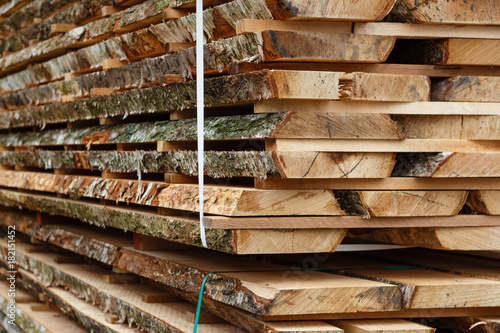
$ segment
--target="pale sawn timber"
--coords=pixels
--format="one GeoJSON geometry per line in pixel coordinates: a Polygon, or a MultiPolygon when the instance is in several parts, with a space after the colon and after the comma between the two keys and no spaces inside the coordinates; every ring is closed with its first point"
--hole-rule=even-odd
{"type": "Polygon", "coordinates": [[[447,39],[415,41],[408,41],[398,47],[396,44],[393,57],[391,54],[391,59],[399,63],[412,64],[456,65],[467,66],[500,66],[500,57],[498,53],[500,49],[500,39],[480,39],[458,38],[449,38],[447,39]]]}
{"type": "Polygon", "coordinates": [[[422,247],[431,249],[459,251],[496,251],[500,250],[500,227],[467,227],[421,228],[418,227],[414,228],[382,229],[358,229],[350,231],[349,236],[354,238],[379,242],[409,246],[422,247]]]}

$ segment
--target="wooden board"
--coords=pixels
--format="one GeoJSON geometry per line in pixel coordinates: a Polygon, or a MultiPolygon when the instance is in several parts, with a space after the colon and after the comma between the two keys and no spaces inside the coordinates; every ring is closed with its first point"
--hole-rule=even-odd
{"type": "Polygon", "coordinates": [[[431,177],[435,178],[450,177],[458,178],[471,177],[496,177],[499,175],[497,169],[500,164],[499,155],[496,153],[481,153],[445,153],[423,154],[414,155],[412,154],[402,154],[398,155],[396,164],[391,176],[402,177],[431,177]]]}
{"type": "Polygon", "coordinates": [[[431,98],[434,100],[462,102],[494,102],[498,101],[497,93],[500,86],[500,77],[467,76],[458,76],[443,80],[434,85],[431,94],[431,98]]]}
{"type": "Polygon", "coordinates": [[[500,226],[500,221],[496,216],[474,215],[457,215],[455,216],[431,217],[376,217],[368,219],[361,217],[352,216],[332,217],[308,217],[304,218],[282,217],[256,217],[234,218],[215,216],[211,216],[205,217],[205,225],[207,228],[220,229],[230,228],[241,229],[262,229],[271,226],[274,228],[303,228],[308,227],[327,228],[334,227],[354,229],[361,228],[389,228],[426,227],[460,227],[469,226],[473,227],[490,226],[500,226]]]}
{"type": "Polygon", "coordinates": [[[493,2],[486,0],[476,0],[473,4],[456,1],[435,1],[431,3],[414,0],[397,0],[395,6],[390,13],[404,22],[419,23],[450,24],[490,25],[496,25],[500,24],[500,6],[497,2],[493,2]]]}
{"type": "Polygon", "coordinates": [[[294,31],[330,33],[351,33],[352,25],[350,22],[342,22],[320,21],[316,20],[312,21],[300,20],[286,20],[288,21],[279,20],[244,19],[236,22],[236,33],[241,34],[259,32],[270,30],[279,31],[294,31]]]}
{"type": "Polygon", "coordinates": [[[360,191],[359,194],[361,200],[367,208],[371,216],[437,216],[456,215],[462,208],[468,195],[468,191],[388,191],[384,192],[380,191],[360,191]]]}
{"type": "MultiPolygon", "coordinates": [[[[474,303],[478,302],[484,304],[491,302],[496,303],[495,296],[486,296],[480,299],[479,294],[487,293],[486,290],[500,282],[498,281],[448,273],[435,270],[395,265],[391,262],[361,257],[352,254],[336,253],[322,261],[322,267],[329,267],[341,270],[351,276],[370,278],[376,281],[385,281],[400,284],[404,297],[404,307],[408,309],[428,308],[433,304],[438,303],[441,308],[474,307],[474,303]]],[[[292,263],[298,259],[290,258],[292,263]]]]}
{"type": "Polygon", "coordinates": [[[459,275],[463,275],[488,279],[498,281],[500,277],[499,273],[500,269],[497,265],[497,261],[493,259],[488,259],[472,256],[477,252],[471,252],[467,255],[449,251],[437,251],[414,248],[400,249],[396,251],[389,250],[372,252],[368,255],[382,260],[388,260],[397,263],[414,265],[420,267],[426,267],[434,269],[453,273],[459,275]]]}
{"type": "MultiPolygon", "coordinates": [[[[133,181],[121,179],[106,179],[83,176],[55,175],[44,173],[34,173],[2,170],[3,181],[1,185],[32,190],[64,194],[73,198],[86,197],[175,209],[194,211],[199,209],[197,196],[198,190],[197,185],[187,184],[167,184],[160,182],[133,181]]],[[[332,193],[325,191],[297,191],[293,190],[283,191],[263,190],[241,187],[228,187],[212,185],[206,185],[204,189],[206,198],[214,197],[205,204],[205,213],[233,216],[264,215],[346,215],[345,211],[340,208],[336,198],[332,193]]]]}
{"type": "MultiPolygon", "coordinates": [[[[99,96],[66,102],[61,104],[48,104],[36,109],[30,107],[2,114],[2,119],[6,122],[3,128],[34,126],[41,126],[48,124],[116,116],[123,116],[125,111],[128,115],[175,111],[194,108],[194,97],[179,99],[179,94],[194,95],[196,82],[178,82],[148,89],[134,90],[118,94],[99,96]],[[129,100],[132,96],[142,102],[144,108],[139,108],[129,100]],[[108,106],[120,104],[124,107],[116,110],[108,106]],[[151,100],[162,100],[162,103],[152,103],[151,100]],[[89,104],[95,105],[90,109],[89,104]]],[[[256,102],[262,100],[279,99],[340,100],[339,87],[344,72],[295,71],[279,71],[262,71],[207,79],[205,83],[207,107],[256,102]],[[241,89],[247,89],[250,84],[254,85],[252,90],[241,96],[241,89]],[[304,89],[304,82],[308,82],[309,89],[304,89]]],[[[345,87],[340,92],[344,95],[348,94],[350,100],[404,101],[406,102],[427,100],[429,91],[428,79],[423,76],[397,76],[378,74],[357,73],[349,78],[350,87],[345,87]],[[407,93],[396,90],[382,89],[380,85],[394,86],[396,82],[399,87],[408,87],[407,93]]],[[[10,105],[22,106],[37,103],[41,101],[50,102],[58,101],[62,96],[62,91],[71,90],[71,94],[77,96],[91,96],[89,86],[95,84],[95,78],[83,76],[69,81],[60,82],[39,88],[6,95],[1,98],[0,103],[6,108],[10,105]],[[81,86],[87,87],[82,91],[81,86]]],[[[113,81],[117,78],[107,72],[99,85],[105,84],[108,79],[113,81]]],[[[115,70],[121,73],[121,68],[130,66],[126,65],[115,70]]],[[[111,86],[117,84],[109,82],[111,86]]]]}
{"type": "MultiPolygon", "coordinates": [[[[17,204],[29,209],[33,209],[45,213],[55,214],[78,219],[82,222],[90,223],[103,227],[108,227],[128,230],[171,242],[176,242],[167,246],[184,244],[193,246],[202,246],[199,225],[197,217],[167,216],[118,207],[100,205],[37,195],[24,194],[19,196],[15,194],[8,199],[14,204],[14,197],[18,197],[17,204]]],[[[293,222],[287,229],[280,225],[275,228],[272,223],[265,227],[244,229],[240,228],[233,230],[229,227],[206,229],[207,248],[218,251],[237,254],[313,252],[330,252],[335,250],[342,240],[346,232],[345,228],[327,228],[323,225],[303,225],[297,228],[293,222]]],[[[74,252],[85,254],[85,251],[103,245],[98,243],[78,243],[80,247],[74,245],[71,240],[75,230],[61,227],[60,223],[68,224],[72,220],[64,219],[57,221],[56,216],[42,218],[44,225],[38,226],[36,218],[32,215],[24,215],[1,212],[3,225],[16,225],[19,231],[44,240],[50,238],[55,245],[68,247],[74,252]]],[[[79,232],[83,234],[94,235],[100,231],[88,226],[80,226],[79,232]],[[81,231],[87,227],[89,232],[81,231]]],[[[6,204],[8,193],[4,192],[2,196],[2,204],[6,204]]],[[[130,238],[130,233],[122,236],[130,238]]],[[[110,233],[117,232],[114,228],[110,233]]]]}
{"type": "Polygon", "coordinates": [[[399,114],[422,115],[494,115],[500,113],[500,105],[493,102],[489,103],[475,102],[441,102],[437,101],[429,102],[407,102],[403,103],[393,102],[380,102],[375,103],[371,102],[355,101],[340,101],[296,100],[292,101],[286,100],[265,100],[267,101],[255,102],[253,108],[255,113],[285,112],[289,111],[298,112],[313,112],[317,113],[322,112],[357,113],[382,113],[394,115],[399,114]]]}
{"type": "MultiPolygon", "coordinates": [[[[194,311],[194,306],[186,302],[154,303],[146,303],[141,300],[141,295],[160,291],[157,289],[143,284],[127,282],[126,277],[122,277],[124,284],[106,284],[101,277],[108,271],[97,266],[85,264],[81,265],[69,264],[59,265],[61,264],[50,263],[55,254],[46,253],[37,255],[28,255],[36,264],[46,269],[60,274],[57,284],[70,290],[77,296],[79,292],[84,291],[87,297],[87,307],[94,303],[99,304],[101,311],[107,311],[120,315],[121,319],[135,323],[140,327],[147,330],[158,329],[168,330],[173,329],[183,332],[192,332],[193,324],[188,320],[189,316],[188,311],[194,311]],[[110,308],[105,308],[105,302],[99,303],[100,298],[110,304],[110,308]],[[142,316],[149,320],[141,320],[142,316]]],[[[235,327],[227,323],[212,324],[201,324],[200,330],[211,332],[234,332],[235,327]]],[[[22,265],[23,269],[30,271],[40,280],[44,281],[45,277],[41,274],[33,271],[33,266],[22,265]]],[[[60,296],[62,289],[51,288],[50,292],[60,296]]],[[[19,243],[19,256],[25,255],[22,245],[19,243]]],[[[121,276],[115,275],[119,280],[121,276]]]]}
{"type": "MultiPolygon", "coordinates": [[[[389,176],[393,168],[395,155],[391,153],[355,153],[347,154],[304,152],[276,153],[257,151],[206,151],[205,156],[205,168],[204,172],[207,176],[220,178],[243,177],[265,178],[278,175],[284,178],[335,178],[346,177],[346,171],[351,171],[347,177],[366,178],[383,178],[389,176]]],[[[63,151],[35,150],[33,151],[20,151],[0,152],[0,164],[5,165],[25,167],[36,167],[46,169],[65,169],[98,170],[104,172],[128,172],[153,173],[163,172],[171,174],[194,176],[198,175],[197,168],[197,152],[182,150],[161,152],[143,151],[63,151]]]]}
{"type": "Polygon", "coordinates": [[[495,141],[440,139],[409,139],[397,141],[395,140],[328,140],[318,139],[314,140],[304,139],[277,139],[272,141],[266,142],[266,147],[268,151],[278,151],[282,152],[301,151],[345,152],[442,152],[444,151],[466,153],[489,152],[496,152],[500,151],[500,143],[495,141]]]}
{"type": "MultiPolygon", "coordinates": [[[[322,321],[292,321],[264,322],[247,313],[227,305],[205,299],[202,309],[206,308],[232,321],[246,331],[264,333],[270,331],[282,333],[311,331],[329,333],[342,333],[341,329],[322,321]]],[[[152,313],[143,313],[142,318],[148,318],[150,322],[139,321],[139,326],[148,328],[152,330],[162,329],[167,330],[173,328],[180,332],[191,332],[193,324],[192,318],[195,308],[197,297],[196,293],[187,293],[177,290],[169,290],[179,293],[194,305],[189,304],[178,298],[170,302],[148,302],[138,301],[140,307],[144,307],[152,313]],[[170,327],[163,324],[153,317],[159,313],[163,319],[169,319],[170,327]]],[[[62,308],[73,307],[72,300],[74,296],[70,292],[57,288],[48,288],[33,274],[20,268],[20,274],[26,287],[42,290],[48,298],[62,308]]],[[[200,331],[210,331],[233,332],[239,328],[230,325],[222,319],[202,310],[203,317],[211,317],[216,323],[207,323],[202,319],[198,322],[200,331]]],[[[83,318],[90,320],[94,326],[109,326],[114,319],[113,329],[119,329],[125,325],[119,327],[120,316],[108,313],[104,314],[95,306],[93,308],[97,315],[95,319],[85,318],[85,312],[83,318]],[[108,324],[103,325],[103,321],[108,324]],[[105,321],[101,320],[104,316],[105,321]]],[[[137,288],[129,287],[122,291],[131,294],[122,298],[125,302],[137,297],[137,288]]],[[[95,276],[96,267],[89,267],[90,273],[82,280],[78,281],[91,288],[93,281],[87,285],[89,277],[95,276]]],[[[81,300],[74,311],[81,315],[80,320],[82,315],[79,311],[93,307],[81,300]]],[[[124,310],[118,307],[114,311],[120,311],[121,317],[130,315],[130,311],[124,310]]],[[[112,300],[116,293],[105,296],[112,300]]],[[[127,319],[132,320],[139,315],[134,314],[127,319]]],[[[142,296],[157,295],[143,292],[142,296]]],[[[169,293],[171,299],[175,299],[174,295],[169,293]]],[[[150,291],[149,285],[144,288],[150,291]]],[[[88,321],[83,324],[89,326],[88,321]]],[[[102,271],[98,267],[97,272],[102,271]]],[[[120,302],[118,298],[115,302],[120,302]]]]}
{"type": "Polygon", "coordinates": [[[358,1],[350,1],[342,3],[335,1],[328,1],[318,4],[310,0],[305,1],[297,0],[287,0],[283,3],[273,0],[267,2],[276,19],[290,19],[290,14],[285,14],[286,10],[293,8],[298,19],[305,17],[314,18],[326,18],[344,21],[374,21],[382,19],[389,11],[394,4],[394,0],[358,1]]]}
{"type": "MultiPolygon", "coordinates": [[[[492,316],[499,309],[490,307],[482,308],[453,308],[443,308],[435,309],[410,309],[399,311],[368,312],[350,313],[325,313],[316,315],[312,314],[305,315],[265,316],[266,320],[296,320],[300,318],[308,318],[308,320],[323,318],[339,319],[344,318],[360,318],[367,317],[386,318],[390,317],[394,318],[411,317],[433,317],[476,316],[492,316]]],[[[123,260],[120,265],[127,263],[128,271],[136,272],[142,276],[151,277],[153,273],[141,268],[146,266],[137,265],[138,262],[149,262],[150,259],[155,260],[156,264],[151,266],[152,267],[159,265],[163,267],[170,267],[170,263],[178,262],[185,266],[189,261],[190,265],[195,264],[192,260],[188,259],[192,254],[185,252],[176,254],[173,252],[153,252],[145,253],[135,252],[126,248],[122,248],[120,260],[123,260]]],[[[215,310],[219,314],[237,320],[241,323],[248,322],[242,318],[249,318],[244,313],[237,309],[228,307],[222,303],[213,302],[210,295],[204,299],[203,304],[211,310],[215,310]]],[[[219,267],[225,263],[224,269],[230,269],[226,265],[236,264],[239,270],[243,268],[242,263],[246,263],[244,259],[235,260],[233,257],[219,258],[217,254],[212,253],[204,262],[204,266],[208,263],[216,263],[219,267]]],[[[367,263],[356,259],[340,260],[332,258],[336,266],[347,262],[351,268],[361,265],[365,268],[369,267],[374,268],[373,261],[367,263]]],[[[297,276],[303,285],[307,281],[312,284],[312,280],[306,277],[312,272],[295,272],[291,271],[289,276],[287,273],[287,280],[297,276]]],[[[168,289],[171,291],[195,303],[197,302],[197,293],[183,293],[177,289],[168,289]]],[[[102,253],[105,255],[98,255],[97,258],[106,258],[108,251],[107,249],[115,247],[111,242],[108,246],[96,248],[96,253],[102,253]]],[[[321,263],[321,267],[326,262],[330,262],[327,256],[316,257],[321,263]]],[[[247,272],[240,276],[245,278],[252,277],[253,272],[247,272]]],[[[154,277],[160,281],[165,282],[168,280],[160,279],[161,274],[154,277]]],[[[303,260],[299,257],[288,257],[291,259],[303,260]]],[[[182,274],[186,274],[190,269],[184,269],[182,274]]],[[[272,272],[261,272],[261,274],[272,274],[272,272]]],[[[195,274],[196,271],[191,270],[189,274],[195,274]]],[[[281,257],[281,261],[286,261],[287,258],[281,257]]],[[[202,259],[199,254],[193,256],[202,259]]],[[[210,280],[206,287],[210,288],[210,280]]],[[[97,239],[102,235],[96,234],[97,239]]],[[[256,322],[254,317],[251,322],[256,322]]],[[[263,265],[269,267],[269,263],[263,265]]],[[[405,265],[402,269],[408,269],[405,265]]],[[[195,281],[201,281],[201,277],[195,281]]],[[[262,263],[260,269],[264,268],[262,263]]],[[[479,263],[476,260],[476,267],[479,263]]],[[[270,286],[266,284],[266,289],[270,286]]],[[[394,267],[392,263],[390,267],[394,267]]],[[[394,269],[398,269],[396,265],[394,269]]],[[[337,257],[337,254],[332,255],[337,257]]]]}
{"type": "Polygon", "coordinates": [[[500,207],[498,201],[498,196],[500,195],[500,191],[472,191],[467,201],[467,206],[469,206],[475,211],[479,212],[483,214],[498,215],[500,214],[500,207]]]}
{"type": "Polygon", "coordinates": [[[387,230],[375,229],[350,231],[349,236],[354,238],[393,244],[398,244],[406,246],[412,246],[423,247],[432,249],[447,250],[478,251],[483,251],[500,250],[500,227],[461,227],[457,228],[404,228],[387,230]]]}
{"type": "Polygon", "coordinates": [[[394,333],[398,332],[405,333],[433,333],[436,329],[405,320],[397,319],[391,319],[387,320],[354,320],[350,321],[340,320],[332,321],[330,322],[345,330],[343,332],[360,333],[394,333]]]}
{"type": "Polygon", "coordinates": [[[435,25],[398,23],[392,22],[375,22],[371,23],[354,23],[354,34],[380,35],[395,36],[399,38],[421,39],[444,38],[463,38],[486,39],[498,39],[500,35],[500,27],[492,26],[477,26],[455,25],[443,25],[445,24],[435,25]]]}
{"type": "MultiPolygon", "coordinates": [[[[445,178],[430,178],[391,177],[382,179],[364,178],[351,178],[347,176],[336,179],[285,179],[277,178],[255,179],[255,187],[259,189],[307,189],[311,190],[316,189],[349,190],[377,190],[381,191],[396,190],[490,190],[495,190],[500,189],[500,179],[496,178],[485,178],[480,174],[477,175],[478,178],[463,178],[457,177],[452,173],[445,178]]],[[[347,168],[345,173],[349,171],[347,168]]]]}
{"type": "MultiPolygon", "coordinates": [[[[139,265],[144,274],[149,276],[153,271],[158,269],[155,280],[162,283],[191,292],[198,292],[202,277],[210,271],[247,271],[243,273],[220,273],[210,275],[205,288],[207,297],[255,313],[288,314],[334,312],[350,312],[354,309],[373,311],[377,309],[396,310],[402,306],[396,300],[401,297],[398,286],[321,272],[304,272],[304,278],[300,281],[292,281],[283,272],[288,267],[284,266],[248,263],[236,258],[226,257],[222,258],[212,253],[199,253],[195,256],[187,251],[170,253],[161,251],[154,251],[154,257],[131,250],[124,250],[117,267],[126,269],[131,272],[135,272],[139,265]],[[377,299],[380,294],[395,302],[381,305],[377,299]],[[246,297],[244,302],[235,304],[234,300],[238,293],[246,297]],[[324,303],[315,302],[311,295],[324,295],[324,303]],[[246,287],[237,291],[236,283],[246,287]],[[339,303],[337,299],[343,295],[345,302],[339,303]],[[150,266],[150,260],[155,260],[158,264],[150,266]],[[147,261],[137,261],[136,255],[147,261]],[[349,295],[356,295],[355,300],[351,300],[349,295]],[[184,283],[185,278],[190,280],[189,284],[184,283]],[[165,274],[166,269],[170,269],[170,274],[165,274]],[[143,267],[150,267],[147,273],[143,267]],[[253,270],[259,270],[259,272],[248,272],[253,270]],[[220,288],[228,291],[222,293],[220,288]],[[290,307],[291,302],[296,305],[290,307]],[[361,291],[363,296],[359,297],[361,291]]],[[[82,276],[76,280],[87,280],[87,284],[91,283],[96,287],[88,291],[90,297],[98,290],[104,290],[110,299],[120,299],[130,297],[126,302],[142,308],[153,306],[141,301],[133,301],[134,295],[120,292],[124,287],[145,292],[146,286],[137,284],[109,285],[102,282],[101,273],[95,272],[96,277],[79,275],[78,271],[85,267],[82,265],[49,263],[45,258],[51,254],[27,254],[23,249],[23,245],[18,241],[16,248],[20,262],[22,256],[38,262],[45,267],[49,266],[65,275],[82,276]]],[[[5,248],[7,242],[3,242],[1,247],[5,248]]],[[[179,309],[177,301],[174,308],[179,309]]]]}

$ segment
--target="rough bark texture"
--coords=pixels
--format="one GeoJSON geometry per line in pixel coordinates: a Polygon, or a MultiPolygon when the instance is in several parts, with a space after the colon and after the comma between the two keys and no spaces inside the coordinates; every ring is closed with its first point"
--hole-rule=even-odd
{"type": "Polygon", "coordinates": [[[446,159],[450,157],[453,153],[444,152],[442,153],[398,153],[396,157],[396,163],[391,176],[396,177],[430,177],[446,159]]]}
{"type": "MultiPolygon", "coordinates": [[[[97,177],[47,174],[47,173],[1,171],[2,177],[0,183],[4,186],[36,191],[42,191],[63,194],[75,199],[82,197],[101,199],[157,207],[155,206],[195,212],[199,210],[197,185],[183,184],[168,184],[161,182],[114,179],[105,179],[97,177]]],[[[208,185],[204,187],[205,197],[204,212],[229,216],[278,215],[345,215],[344,211],[339,208],[336,198],[330,192],[318,190],[259,190],[251,188],[208,185]]]]}
{"type": "MultiPolygon", "coordinates": [[[[29,108],[2,114],[4,120],[13,126],[41,126],[48,123],[93,119],[104,117],[125,116],[137,114],[165,112],[196,107],[196,82],[181,82],[168,84],[164,86],[157,86],[145,89],[136,89],[117,94],[113,94],[58,104],[45,105],[38,108],[29,108]],[[121,108],[115,108],[118,104],[121,108]]],[[[273,80],[269,70],[249,73],[206,79],[205,106],[243,103],[278,97],[273,88],[273,80]],[[248,89],[249,85],[253,89],[248,89]]],[[[6,96],[3,100],[8,104],[21,105],[31,101],[36,102],[40,94],[46,96],[41,98],[59,98],[82,84],[86,87],[85,90],[90,92],[95,81],[88,77],[84,77],[51,85],[57,89],[41,89],[29,90],[6,96]]],[[[107,77],[112,78],[113,84],[123,84],[118,82],[121,76],[112,74],[107,77]]],[[[92,74],[95,80],[99,81],[99,74],[92,74]]],[[[134,73],[139,80],[141,73],[134,73]]],[[[126,74],[118,70],[116,74],[126,74]]],[[[113,72],[113,69],[104,73],[113,72]]]]}
{"type": "Polygon", "coordinates": [[[11,14],[11,15],[0,22],[0,33],[12,33],[25,27],[33,22],[35,18],[41,19],[48,16],[64,6],[77,1],[75,0],[62,0],[58,1],[50,0],[34,0],[23,8],[11,14]]]}
{"type": "MultiPolygon", "coordinates": [[[[196,118],[183,120],[125,124],[110,126],[102,126],[77,129],[65,129],[49,130],[41,132],[25,132],[0,135],[0,146],[16,146],[61,145],[65,144],[70,145],[84,144],[88,146],[93,144],[149,142],[166,141],[196,141],[196,118]]],[[[288,121],[288,113],[277,113],[273,114],[258,114],[212,118],[205,118],[205,140],[236,140],[269,138],[279,131],[278,126],[288,121]]]]}
{"type": "MultiPolygon", "coordinates": [[[[202,247],[199,225],[197,219],[167,217],[159,215],[138,212],[131,210],[102,206],[78,201],[18,193],[2,190],[0,197],[1,204],[7,207],[20,207],[49,214],[58,215],[76,219],[100,227],[112,227],[126,231],[130,231],[175,242],[202,247]]],[[[21,226],[21,232],[26,229],[26,233],[30,234],[37,233],[41,238],[59,245],[65,244],[65,248],[72,246],[79,248],[76,252],[104,262],[115,262],[116,256],[106,247],[100,248],[91,242],[86,246],[80,245],[82,239],[65,239],[64,232],[59,230],[56,226],[52,227],[48,226],[39,227],[30,222],[26,227],[21,226]],[[57,239],[62,240],[57,244],[57,239]]],[[[231,253],[235,252],[233,238],[235,233],[231,230],[213,229],[206,229],[206,236],[208,248],[217,251],[231,253]]]]}
{"type": "MultiPolygon", "coordinates": [[[[30,41],[44,40],[50,37],[51,33],[51,26],[54,24],[78,24],[89,18],[100,14],[100,11],[103,6],[113,6],[114,0],[86,0],[77,3],[66,9],[62,10],[38,23],[33,24],[0,41],[0,51],[5,52],[5,51],[14,52],[28,46],[30,41]]],[[[61,1],[39,1],[39,3],[44,2],[44,7],[56,9],[55,6],[61,7],[71,2],[67,0],[61,1]]]]}
{"type": "MultiPolygon", "coordinates": [[[[168,323],[170,318],[161,318],[150,314],[141,308],[141,306],[120,298],[113,289],[109,290],[105,290],[99,289],[99,285],[95,283],[100,275],[110,272],[90,265],[81,265],[81,270],[86,273],[81,277],[74,274],[75,270],[67,266],[66,267],[48,262],[49,256],[48,259],[40,258],[19,251],[16,260],[20,267],[34,274],[45,285],[41,288],[47,288],[47,286],[64,288],[76,296],[82,298],[86,301],[99,307],[103,312],[107,312],[118,315],[120,324],[127,323],[131,326],[135,324],[141,328],[149,332],[186,332],[186,330],[177,328],[175,324],[168,323]]],[[[159,290],[145,285],[127,285],[129,293],[137,295],[141,293],[150,293],[159,292],[159,290]]],[[[215,332],[220,328],[220,332],[231,332],[231,326],[227,324],[219,325],[207,330],[215,332]]],[[[179,304],[179,307],[187,305],[179,304]]],[[[205,330],[210,327],[206,325],[205,330]]],[[[188,309],[192,307],[187,306],[188,309]]]]}
{"type": "Polygon", "coordinates": [[[500,227],[456,227],[454,228],[408,228],[386,229],[356,229],[349,232],[349,237],[360,239],[391,244],[396,244],[413,247],[421,247],[433,249],[459,251],[496,251],[500,250],[500,243],[497,238],[500,233],[500,227]]]}
{"type": "Polygon", "coordinates": [[[389,61],[404,64],[446,64],[449,56],[448,44],[448,40],[427,40],[421,41],[405,40],[396,42],[395,47],[389,58],[389,61]]]}
{"type": "MultiPolygon", "coordinates": [[[[15,321],[15,325],[19,328],[24,332],[41,333],[52,333],[30,317],[17,307],[15,307],[14,311],[15,321]]],[[[9,299],[6,299],[0,296],[0,311],[5,314],[9,313],[9,299]]],[[[10,329],[11,324],[7,324],[9,328],[10,329]]]]}
{"type": "MultiPolygon", "coordinates": [[[[21,152],[0,152],[0,164],[42,168],[47,169],[84,169],[115,172],[137,172],[140,179],[141,173],[157,172],[178,173],[194,176],[198,176],[197,151],[171,151],[167,152],[145,151],[76,151],[52,151],[36,150],[21,152]]],[[[270,152],[246,151],[206,151],[205,156],[205,168],[204,173],[209,176],[217,178],[246,177],[266,178],[270,176],[278,176],[279,172],[270,152]]]]}
{"type": "Polygon", "coordinates": [[[40,42],[34,45],[25,48],[5,57],[0,58],[0,68],[6,69],[17,64],[32,60],[44,55],[58,51],[62,52],[66,47],[75,46],[80,43],[92,41],[93,39],[104,36],[112,32],[154,16],[160,14],[165,9],[180,6],[190,0],[149,0],[112,15],[86,24],[61,35],[40,42]]]}

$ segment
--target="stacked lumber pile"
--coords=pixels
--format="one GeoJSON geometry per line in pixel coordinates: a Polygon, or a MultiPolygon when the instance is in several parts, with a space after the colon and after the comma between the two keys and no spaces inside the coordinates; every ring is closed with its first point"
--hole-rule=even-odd
{"type": "Polygon", "coordinates": [[[8,234],[0,243],[0,272],[6,283],[0,285],[0,329],[9,332],[136,332],[246,332],[500,332],[500,106],[500,1],[476,0],[471,3],[445,0],[204,0],[205,170],[198,170],[196,102],[195,2],[191,0],[0,0],[0,224],[8,234]],[[204,220],[208,250],[202,247],[198,179],[204,177],[204,220]],[[14,287],[17,308],[10,307],[14,287]]]}

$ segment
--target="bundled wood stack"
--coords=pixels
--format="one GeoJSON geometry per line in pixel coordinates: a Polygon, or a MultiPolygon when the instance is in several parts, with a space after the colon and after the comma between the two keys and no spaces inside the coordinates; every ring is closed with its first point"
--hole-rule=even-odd
{"type": "Polygon", "coordinates": [[[0,1],[0,166],[0,225],[16,232],[14,258],[10,239],[0,241],[2,274],[6,279],[16,270],[16,326],[9,323],[10,284],[0,285],[1,324],[6,332],[65,331],[133,332],[137,328],[151,332],[237,332],[446,332],[496,332],[500,326],[500,204],[500,151],[498,126],[500,111],[500,3],[476,0],[471,4],[457,1],[377,0],[204,0],[205,66],[205,170],[198,170],[196,103],[195,3],[191,0],[109,0],[0,1]],[[335,250],[372,242],[427,248],[343,253],[335,250]],[[208,250],[202,249],[197,179],[205,176],[204,209],[208,250]],[[477,251],[452,253],[435,250],[477,251]],[[198,303],[203,309],[195,320],[198,303]],[[64,312],[56,322],[49,319],[64,312]]]}

